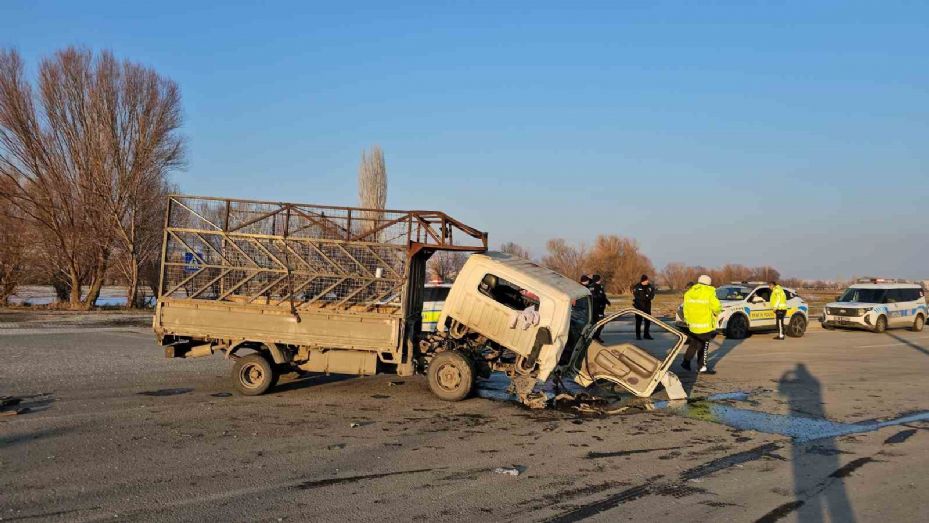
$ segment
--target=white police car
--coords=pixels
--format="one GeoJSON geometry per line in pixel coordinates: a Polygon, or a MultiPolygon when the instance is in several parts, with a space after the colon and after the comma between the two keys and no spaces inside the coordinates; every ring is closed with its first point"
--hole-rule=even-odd
{"type": "Polygon", "coordinates": [[[840,327],[865,329],[880,333],[891,327],[907,327],[915,331],[922,331],[928,314],[924,290],[920,284],[893,280],[874,279],[863,281],[851,286],[834,302],[827,304],[820,320],[824,328],[829,329],[840,327]]]}
{"type": "Polygon", "coordinates": [[[435,332],[437,329],[437,323],[441,314],[442,309],[451,289],[452,285],[443,283],[435,284],[431,283],[424,286],[422,321],[422,331],[427,332],[435,332]]]}
{"type": "MultiPolygon", "coordinates": [[[[770,306],[771,288],[769,284],[753,282],[738,282],[717,287],[716,293],[723,309],[718,318],[718,330],[729,338],[740,339],[747,337],[750,332],[776,329],[775,311],[770,306]]],[[[788,310],[785,319],[785,333],[792,337],[803,337],[808,324],[809,305],[792,289],[784,288],[787,299],[788,310]]],[[[687,325],[683,318],[683,305],[676,314],[676,326],[686,329],[687,325]]]]}

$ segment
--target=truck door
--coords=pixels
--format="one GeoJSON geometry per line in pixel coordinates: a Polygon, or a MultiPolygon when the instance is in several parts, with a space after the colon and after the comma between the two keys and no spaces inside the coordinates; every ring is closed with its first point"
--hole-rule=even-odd
{"type": "Polygon", "coordinates": [[[649,397],[660,382],[664,386],[670,399],[685,399],[686,395],[678,379],[669,369],[685,343],[686,336],[675,328],[643,312],[633,309],[624,309],[601,320],[586,332],[572,358],[570,366],[575,375],[575,381],[585,387],[598,380],[604,380],[620,385],[636,396],[649,397]],[[637,316],[652,323],[650,332],[655,340],[635,340],[635,320],[637,316]],[[593,339],[594,334],[602,328],[603,344],[593,339]]]}

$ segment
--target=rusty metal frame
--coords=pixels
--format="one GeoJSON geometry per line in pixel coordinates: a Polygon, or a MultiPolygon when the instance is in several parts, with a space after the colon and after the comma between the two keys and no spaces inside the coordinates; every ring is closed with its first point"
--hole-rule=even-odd
{"type": "Polygon", "coordinates": [[[380,310],[384,300],[397,293],[404,297],[410,259],[421,251],[432,252],[442,250],[474,252],[487,251],[487,234],[438,211],[399,211],[178,195],[170,195],[167,201],[163,235],[159,297],[254,304],[264,294],[276,307],[287,303],[294,312],[312,306],[336,309],[380,310]],[[208,292],[218,281],[220,289],[208,292]],[[377,279],[375,268],[384,268],[377,279]],[[187,295],[187,284],[196,291],[187,295]]]}

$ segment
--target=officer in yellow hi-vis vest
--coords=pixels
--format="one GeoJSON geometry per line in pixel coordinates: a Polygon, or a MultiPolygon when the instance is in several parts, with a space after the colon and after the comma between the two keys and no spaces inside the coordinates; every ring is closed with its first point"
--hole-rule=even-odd
{"type": "Polygon", "coordinates": [[[684,298],[683,314],[690,333],[689,344],[682,363],[682,367],[687,370],[691,370],[690,361],[699,350],[699,372],[708,372],[706,360],[709,343],[715,336],[717,331],[717,318],[722,309],[710,276],[706,275],[701,275],[696,283],[685,293],[684,298]]]}
{"type": "Polygon", "coordinates": [[[785,340],[784,322],[788,308],[786,293],[782,287],[775,281],[770,281],[771,291],[769,306],[774,312],[778,329],[778,335],[773,339],[780,340],[785,340]]]}

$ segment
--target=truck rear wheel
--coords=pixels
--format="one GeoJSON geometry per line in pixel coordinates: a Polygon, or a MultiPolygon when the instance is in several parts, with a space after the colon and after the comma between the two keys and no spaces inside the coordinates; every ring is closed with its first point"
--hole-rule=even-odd
{"type": "Polygon", "coordinates": [[[277,382],[278,374],[274,366],[263,353],[253,353],[236,360],[232,372],[233,383],[236,390],[242,395],[253,396],[264,394],[277,382]]]}
{"type": "Polygon", "coordinates": [[[474,365],[468,357],[457,351],[445,351],[435,356],[429,364],[427,372],[427,378],[430,389],[436,396],[445,401],[459,401],[465,399],[470,393],[473,387],[475,379],[474,365]]]}

